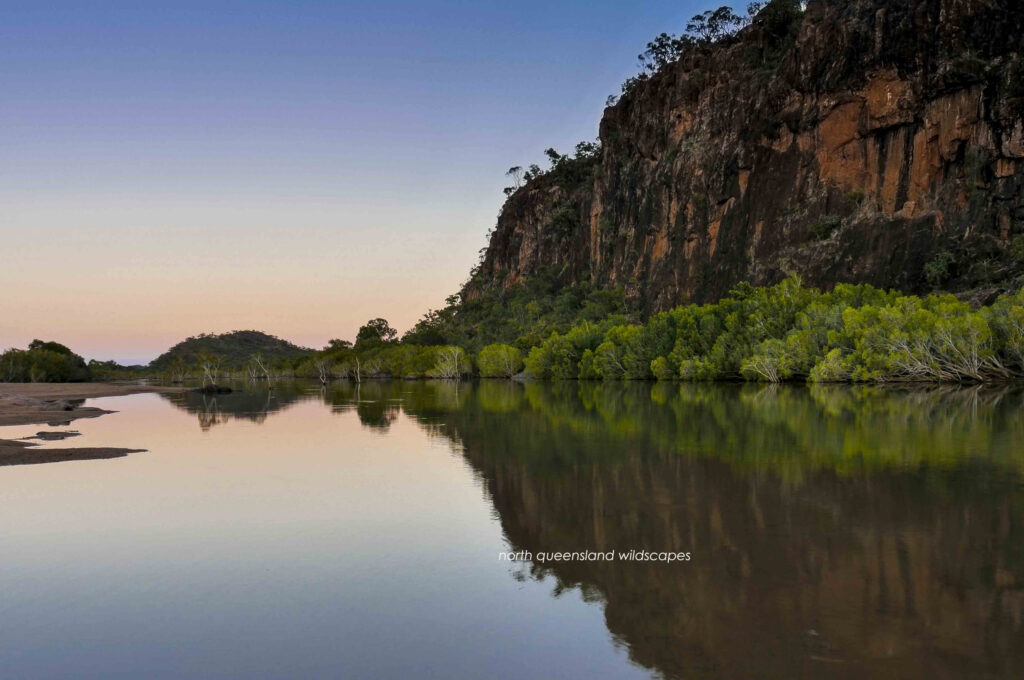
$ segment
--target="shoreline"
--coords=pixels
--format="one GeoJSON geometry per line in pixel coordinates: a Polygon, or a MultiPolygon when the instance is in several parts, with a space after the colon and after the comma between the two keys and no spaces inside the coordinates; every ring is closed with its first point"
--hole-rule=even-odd
{"type": "MultiPolygon", "coordinates": [[[[156,392],[179,392],[188,389],[183,387],[154,386],[135,384],[101,383],[0,383],[0,426],[43,425],[53,427],[66,426],[76,419],[98,417],[115,411],[81,405],[86,399],[156,392]]],[[[21,439],[9,440],[0,438],[0,466],[35,464],[73,460],[90,460],[122,457],[146,449],[107,447],[81,447],[37,449],[37,442],[21,439]]],[[[41,441],[53,438],[63,438],[68,434],[39,432],[33,439],[41,441]]]]}
{"type": "Polygon", "coordinates": [[[71,383],[20,383],[0,382],[0,398],[9,397],[18,397],[45,400],[65,399],[69,400],[121,396],[143,393],[169,393],[187,391],[188,387],[182,386],[148,385],[135,382],[93,382],[71,383]]]}

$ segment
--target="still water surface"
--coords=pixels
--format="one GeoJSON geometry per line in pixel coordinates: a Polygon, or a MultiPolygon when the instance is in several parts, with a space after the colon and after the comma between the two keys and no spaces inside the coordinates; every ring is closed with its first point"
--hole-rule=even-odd
{"type": "MultiPolygon", "coordinates": [[[[0,678],[797,678],[1018,678],[1024,676],[1024,393],[1017,389],[904,391],[863,388],[763,388],[749,385],[400,383],[250,386],[233,395],[139,395],[89,401],[120,413],[71,424],[84,436],[44,446],[136,446],[149,451],[118,459],[0,467],[0,678]],[[691,552],[691,561],[672,564],[622,561],[502,562],[502,551],[635,550],[691,552]]],[[[41,427],[0,428],[0,437],[25,436],[41,427]]]]}

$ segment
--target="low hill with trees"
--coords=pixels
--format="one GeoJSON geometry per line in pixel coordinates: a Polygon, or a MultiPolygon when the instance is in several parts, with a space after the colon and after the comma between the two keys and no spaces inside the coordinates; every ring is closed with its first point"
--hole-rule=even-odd
{"type": "Polygon", "coordinates": [[[313,350],[301,347],[275,336],[255,330],[241,330],[220,334],[201,334],[187,339],[173,346],[150,363],[149,369],[153,371],[164,371],[172,369],[176,364],[192,367],[200,363],[201,359],[208,356],[217,357],[224,369],[240,369],[255,356],[259,354],[267,363],[275,363],[282,360],[289,361],[310,354],[313,350]]]}

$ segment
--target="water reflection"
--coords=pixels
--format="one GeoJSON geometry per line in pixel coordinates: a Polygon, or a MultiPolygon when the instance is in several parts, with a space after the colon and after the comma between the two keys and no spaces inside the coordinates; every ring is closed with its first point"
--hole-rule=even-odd
{"type": "Polygon", "coordinates": [[[533,551],[632,548],[694,552],[694,561],[684,566],[592,562],[531,566],[531,574],[553,573],[564,587],[578,587],[604,598],[608,629],[629,645],[632,658],[671,677],[911,677],[1020,676],[1024,625],[1024,559],[1022,538],[1020,394],[912,394],[704,387],[645,391],[618,386],[580,387],[576,397],[530,385],[524,392],[524,410],[530,417],[502,435],[503,417],[492,417],[481,402],[479,413],[458,412],[455,428],[466,455],[484,479],[512,546],[533,551]]]}
{"type": "Polygon", "coordinates": [[[264,422],[269,415],[280,411],[299,400],[312,398],[308,386],[296,381],[270,385],[264,382],[237,383],[234,387],[234,391],[227,394],[207,394],[195,391],[162,394],[162,396],[179,408],[196,415],[201,429],[205,431],[217,425],[229,423],[234,417],[259,424],[264,422]]]}
{"type": "Polygon", "coordinates": [[[1020,677],[1024,670],[1024,428],[1020,416],[1024,391],[1015,387],[915,391],[871,388],[557,383],[339,383],[323,388],[296,384],[203,400],[199,394],[166,397],[198,417],[203,428],[240,416],[257,422],[301,399],[321,400],[338,412],[355,411],[364,426],[385,432],[401,410],[434,435],[451,440],[477,474],[499,516],[510,549],[537,552],[626,549],[693,552],[689,564],[586,562],[523,565],[520,578],[555,577],[558,591],[572,588],[604,603],[607,627],[637,662],[668,677],[1020,677]]]}

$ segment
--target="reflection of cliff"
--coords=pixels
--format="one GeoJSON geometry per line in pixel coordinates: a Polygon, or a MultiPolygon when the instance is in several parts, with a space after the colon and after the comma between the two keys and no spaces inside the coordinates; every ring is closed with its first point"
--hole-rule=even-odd
{"type": "Polygon", "coordinates": [[[604,599],[608,630],[628,645],[633,659],[670,677],[1018,677],[1024,669],[1024,498],[1015,469],[993,460],[950,459],[952,448],[929,461],[927,452],[908,461],[908,466],[862,464],[852,468],[845,454],[860,459],[872,441],[903,440],[891,455],[942,438],[959,443],[961,456],[987,432],[991,441],[1018,447],[1022,438],[1007,440],[1010,414],[1019,411],[1019,396],[1009,395],[969,410],[941,395],[876,395],[866,400],[829,393],[812,398],[806,390],[783,394],[709,388],[666,397],[662,406],[644,390],[623,388],[608,400],[581,385],[582,398],[533,384],[524,392],[513,386],[484,385],[464,409],[448,413],[442,428],[458,441],[487,488],[512,548],[534,551],[635,548],[693,551],[693,562],[681,565],[626,563],[563,563],[534,569],[604,599]],[[679,430],[705,431],[690,443],[707,447],[697,453],[668,444],[669,421],[679,430]],[[513,419],[484,405],[518,399],[524,410],[513,419]],[[784,450],[790,450],[800,483],[787,480],[784,450]],[[957,412],[954,420],[933,417],[945,409],[957,412]],[[771,465],[749,465],[762,452],[771,465]],[[889,432],[873,432],[882,422],[890,425],[889,432]],[[1013,409],[999,410],[1008,398],[1013,409]]]}
{"type": "Polygon", "coordinates": [[[323,400],[334,412],[356,414],[364,426],[383,431],[403,412],[432,435],[449,439],[472,465],[494,506],[513,549],[543,551],[630,549],[691,551],[694,559],[686,564],[603,562],[528,565],[535,575],[551,574],[562,588],[580,587],[586,596],[604,601],[608,630],[627,646],[634,660],[669,677],[890,678],[1019,677],[1024,671],[1024,435],[1024,392],[1017,388],[905,391],[872,388],[586,383],[338,382],[324,389],[307,383],[275,385],[273,400],[264,390],[218,396],[215,403],[198,395],[173,395],[173,403],[215,423],[232,416],[259,420],[301,400],[323,400]]]}
{"type": "Polygon", "coordinates": [[[162,397],[177,407],[196,416],[203,430],[238,419],[261,424],[270,416],[284,411],[299,402],[313,400],[325,403],[336,413],[355,412],[364,426],[384,431],[395,421],[403,407],[419,418],[429,419],[434,414],[446,413],[461,406],[473,388],[457,382],[437,381],[414,384],[386,381],[368,381],[361,384],[343,380],[334,382],[325,387],[311,381],[274,381],[271,385],[263,382],[240,382],[233,385],[235,391],[227,394],[209,395],[197,392],[160,393],[162,397]]]}

